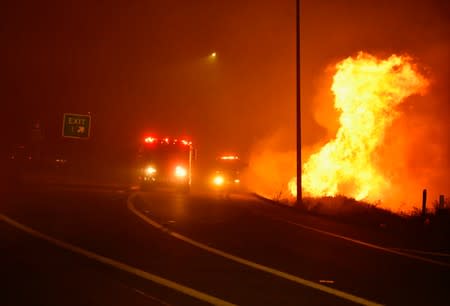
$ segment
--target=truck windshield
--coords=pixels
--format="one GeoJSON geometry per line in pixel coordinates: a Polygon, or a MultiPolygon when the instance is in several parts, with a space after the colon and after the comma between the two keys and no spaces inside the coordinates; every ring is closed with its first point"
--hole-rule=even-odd
{"type": "Polygon", "coordinates": [[[148,147],[144,147],[141,151],[140,157],[144,162],[148,162],[165,163],[169,161],[183,161],[189,159],[189,147],[185,146],[181,146],[177,144],[157,144],[159,145],[148,147]]]}

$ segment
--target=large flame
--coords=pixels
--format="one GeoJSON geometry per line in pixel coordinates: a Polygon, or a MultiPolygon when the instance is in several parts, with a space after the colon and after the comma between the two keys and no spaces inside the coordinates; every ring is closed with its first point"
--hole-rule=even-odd
{"type": "MultiPolygon", "coordinates": [[[[305,194],[313,197],[343,195],[354,198],[358,200],[369,199],[379,200],[389,188],[390,182],[377,167],[377,154],[376,150],[383,142],[384,134],[398,114],[397,106],[405,101],[406,97],[418,93],[423,94],[427,86],[428,82],[417,70],[410,57],[393,55],[386,59],[382,60],[361,51],[356,57],[350,57],[336,64],[336,71],[331,89],[335,97],[335,108],[341,113],[339,119],[340,126],[334,139],[327,143],[303,165],[302,186],[305,194]]],[[[296,197],[296,179],[292,178],[288,186],[292,194],[296,197]]]]}

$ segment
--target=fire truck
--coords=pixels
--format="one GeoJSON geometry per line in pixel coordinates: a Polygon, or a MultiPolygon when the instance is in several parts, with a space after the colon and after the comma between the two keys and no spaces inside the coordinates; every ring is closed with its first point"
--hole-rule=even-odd
{"type": "Polygon", "coordinates": [[[237,155],[223,155],[216,158],[215,169],[212,179],[212,185],[215,190],[223,195],[227,196],[231,193],[241,191],[241,181],[240,174],[242,170],[245,166],[237,155]]]}
{"type": "Polygon", "coordinates": [[[184,139],[161,138],[151,137],[146,137],[141,145],[139,149],[138,160],[139,175],[138,177],[141,190],[147,190],[156,187],[173,187],[177,190],[185,193],[189,193],[192,180],[192,169],[195,152],[191,141],[184,139]]]}

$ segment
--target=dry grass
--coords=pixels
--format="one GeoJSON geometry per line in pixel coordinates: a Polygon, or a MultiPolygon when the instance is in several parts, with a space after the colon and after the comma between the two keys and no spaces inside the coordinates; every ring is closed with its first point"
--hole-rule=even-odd
{"type": "Polygon", "coordinates": [[[335,196],[337,197],[305,198],[302,200],[302,207],[296,207],[299,209],[304,210],[312,214],[319,215],[341,220],[346,222],[380,226],[384,226],[386,224],[400,223],[404,221],[406,217],[402,215],[396,214],[391,211],[377,207],[379,205],[360,201],[343,196],[335,196]]]}
{"type": "Polygon", "coordinates": [[[420,209],[407,213],[395,213],[389,210],[381,208],[377,203],[370,203],[353,199],[343,196],[312,198],[303,198],[302,205],[298,207],[293,199],[282,198],[279,196],[270,200],[274,203],[286,205],[290,206],[294,209],[301,212],[333,219],[337,221],[353,224],[357,224],[372,227],[385,227],[404,230],[408,228],[412,228],[421,229],[425,227],[431,228],[435,227],[439,231],[450,232],[450,200],[446,198],[443,208],[438,208],[438,202],[434,203],[434,209],[430,209],[426,216],[422,216],[420,209]]]}

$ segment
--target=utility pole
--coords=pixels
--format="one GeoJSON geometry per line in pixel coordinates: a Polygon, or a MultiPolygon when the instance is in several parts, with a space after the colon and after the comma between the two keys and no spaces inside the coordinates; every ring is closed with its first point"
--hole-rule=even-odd
{"type": "Polygon", "coordinates": [[[297,185],[297,205],[300,206],[302,205],[302,171],[301,140],[301,108],[300,85],[300,0],[296,0],[296,136],[297,150],[296,163],[297,185]]]}

